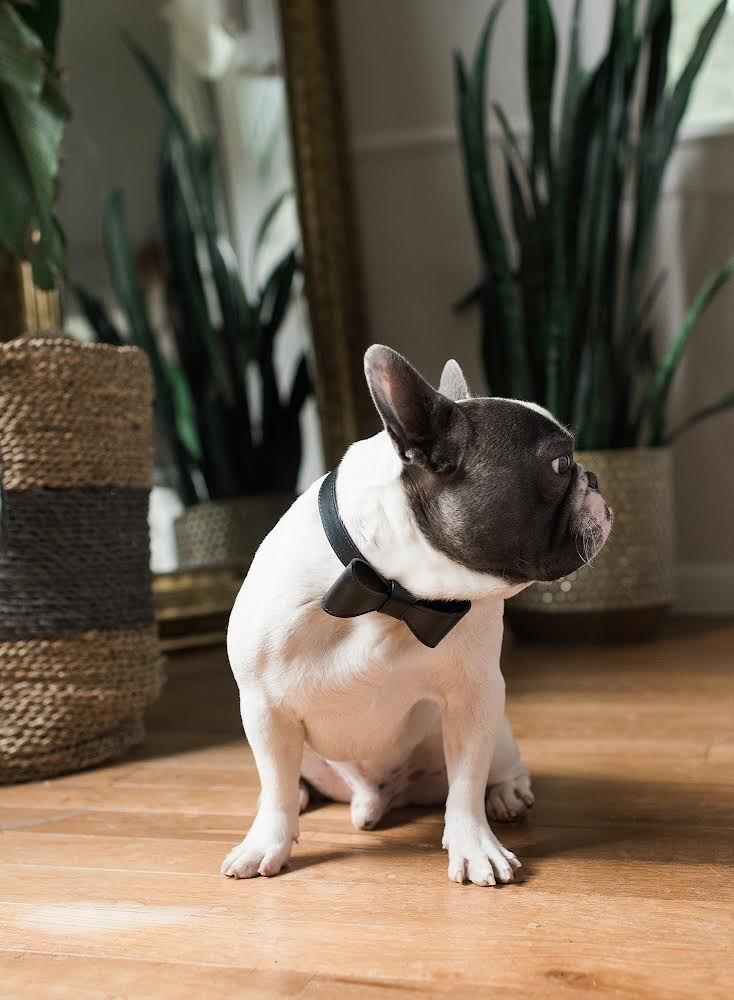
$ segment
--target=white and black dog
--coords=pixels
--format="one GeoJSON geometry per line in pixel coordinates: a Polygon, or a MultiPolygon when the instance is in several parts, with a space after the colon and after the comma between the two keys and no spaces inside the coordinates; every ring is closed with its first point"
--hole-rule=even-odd
{"type": "Polygon", "coordinates": [[[436,392],[400,354],[376,344],[365,353],[366,380],[386,430],[349,448],[334,476],[313,485],[296,502],[262,543],[236,601],[229,624],[228,653],[240,693],[242,721],[262,780],[258,812],[246,838],[224,859],[222,873],[237,878],[277,874],[288,861],[311,786],[329,798],[351,803],[352,821],[359,828],[373,827],[392,806],[446,803],[443,845],[448,851],[448,878],[483,885],[510,881],[520,861],[498,841],[487,821],[515,819],[534,803],[529,776],[504,713],[504,682],[500,669],[504,600],[534,581],[556,579],[576,569],[600,550],[611,529],[611,512],[599,492],[595,476],[574,462],[572,436],[544,408],[504,398],[471,398],[459,365],[449,361],[436,392]]]}

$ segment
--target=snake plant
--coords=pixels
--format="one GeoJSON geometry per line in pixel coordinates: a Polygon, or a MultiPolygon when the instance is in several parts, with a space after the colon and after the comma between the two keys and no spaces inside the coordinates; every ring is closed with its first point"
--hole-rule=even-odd
{"type": "Polygon", "coordinates": [[[65,268],[64,240],[54,209],[61,139],[70,112],[61,90],[55,58],[60,16],[60,0],[45,0],[41,3],[0,0],[0,251],[31,262],[35,285],[47,290],[53,287],[56,274],[65,268]]]}
{"type": "Polygon", "coordinates": [[[462,158],[482,267],[478,286],[456,306],[480,306],[483,362],[492,393],[541,401],[575,431],[580,448],[607,448],[663,444],[686,426],[734,404],[734,392],[700,410],[671,432],[666,431],[665,412],[671,382],[701,314],[734,270],[734,255],[711,275],[693,301],[666,353],[656,358],[649,313],[661,281],[648,285],[652,241],[665,170],[696,78],[725,13],[726,0],[716,4],[706,18],[679,78],[668,80],[668,53],[673,15],[671,0],[615,0],[609,39],[600,61],[590,69],[581,64],[579,30],[585,2],[574,0],[564,79],[558,69],[556,28],[548,0],[526,0],[525,67],[530,134],[527,145],[521,142],[500,104],[490,104],[503,135],[502,167],[509,197],[509,225],[501,217],[500,179],[491,163],[486,140],[489,105],[487,78],[492,36],[504,2],[499,0],[489,13],[471,62],[455,53],[455,80],[462,158]]]}
{"type": "MultiPolygon", "coordinates": [[[[237,258],[218,225],[215,151],[210,139],[194,140],[157,69],[138,46],[130,46],[164,108],[164,123],[158,168],[158,196],[166,264],[167,311],[172,320],[175,351],[167,350],[152,323],[129,235],[123,193],[116,189],[107,200],[103,222],[105,250],[115,295],[124,315],[128,332],[122,335],[99,300],[79,286],[73,288],[81,308],[99,341],[117,344],[129,341],[146,351],[154,374],[156,422],[173,461],[174,482],[186,506],[204,499],[222,499],[263,492],[294,492],[301,460],[300,412],[312,389],[306,358],[302,356],[285,395],[279,387],[274,359],[275,342],[289,306],[298,265],[295,247],[284,253],[256,293],[247,293],[237,258]],[[253,381],[248,372],[257,374],[259,407],[251,406],[253,381]]],[[[267,211],[257,231],[261,241],[283,195],[267,211]]]]}

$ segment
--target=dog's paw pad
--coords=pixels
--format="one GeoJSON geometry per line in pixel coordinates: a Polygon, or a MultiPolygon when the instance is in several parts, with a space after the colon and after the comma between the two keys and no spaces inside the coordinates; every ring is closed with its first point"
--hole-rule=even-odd
{"type": "Polygon", "coordinates": [[[221,866],[221,873],[227,877],[241,879],[251,878],[260,875],[268,877],[277,875],[289,859],[292,846],[291,842],[270,845],[265,847],[256,843],[250,843],[246,838],[232,850],[225,858],[221,866]]]}
{"type": "Polygon", "coordinates": [[[513,882],[515,870],[522,866],[513,853],[505,848],[488,828],[473,831],[464,829],[453,835],[449,829],[444,832],[444,846],[449,853],[448,878],[460,884],[467,882],[482,886],[513,882]]]}
{"type": "Polygon", "coordinates": [[[486,808],[489,819],[504,822],[512,822],[522,819],[535,802],[531,786],[529,775],[524,774],[488,787],[486,798],[486,808]]]}

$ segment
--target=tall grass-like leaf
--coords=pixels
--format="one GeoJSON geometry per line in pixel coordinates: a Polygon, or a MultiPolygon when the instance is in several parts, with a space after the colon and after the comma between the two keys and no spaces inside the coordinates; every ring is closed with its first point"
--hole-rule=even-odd
{"type": "Polygon", "coordinates": [[[488,55],[495,24],[503,5],[500,0],[491,11],[479,40],[470,76],[460,55],[455,53],[455,68],[457,83],[460,128],[463,142],[464,164],[485,271],[483,290],[484,300],[494,314],[496,325],[494,329],[485,327],[483,334],[485,356],[489,362],[488,377],[493,390],[528,397],[530,390],[520,297],[510,267],[510,257],[496,204],[487,152],[486,100],[488,55]]]}
{"type": "Polygon", "coordinates": [[[649,38],[648,65],[644,89],[643,122],[647,124],[653,119],[661,98],[664,93],[667,80],[668,54],[672,25],[672,0],[651,0],[646,17],[645,35],[649,38]]]}
{"type": "Polygon", "coordinates": [[[734,408],[734,390],[727,393],[719,400],[702,408],[695,412],[674,429],[663,441],[664,444],[670,444],[683,433],[700,422],[707,419],[712,416],[730,409],[734,408]]]}
{"type": "MultiPolygon", "coordinates": [[[[672,20],[672,0],[648,0],[641,15],[637,0],[614,0],[611,34],[597,65],[588,70],[580,62],[580,37],[584,0],[574,0],[571,12],[569,53],[556,140],[552,140],[551,109],[553,90],[563,84],[555,78],[555,31],[548,0],[526,0],[526,73],[531,138],[528,168],[504,111],[496,109],[505,139],[504,162],[510,201],[510,228],[502,226],[486,150],[484,112],[488,55],[499,6],[489,11],[470,70],[460,55],[455,56],[458,115],[467,186],[483,265],[482,281],[461,302],[462,309],[477,303],[481,309],[483,358],[493,389],[517,395],[517,371],[539,400],[578,429],[577,442],[584,447],[629,446],[642,443],[648,427],[656,444],[662,439],[662,417],[670,371],[678,362],[669,354],[657,370],[644,292],[655,220],[664,175],[693,84],[721,22],[726,4],[721,0],[706,19],[681,75],[669,88],[667,64],[672,20]],[[629,206],[630,250],[624,253],[625,206],[629,206]]],[[[689,317],[695,326],[697,300],[689,317]]]]}
{"type": "Polygon", "coordinates": [[[553,92],[556,58],[556,40],[554,23],[548,0],[526,0],[526,72],[529,108],[532,127],[531,170],[535,176],[540,169],[544,172],[546,183],[550,184],[551,178],[552,147],[551,149],[553,92]]]}
{"type": "Polygon", "coordinates": [[[236,291],[240,276],[231,272],[221,248],[216,218],[212,213],[207,179],[201,170],[200,149],[194,141],[179,110],[174,103],[161,74],[142,48],[128,36],[127,44],[161,102],[171,128],[180,142],[183,158],[193,191],[195,206],[197,210],[196,229],[200,227],[210,261],[212,274],[222,318],[222,347],[226,360],[234,405],[241,414],[249,413],[249,402],[243,361],[242,340],[247,334],[246,318],[242,313],[242,301],[236,291]]]}
{"type": "Polygon", "coordinates": [[[656,111],[650,113],[640,135],[639,165],[637,175],[637,216],[634,223],[634,234],[629,260],[628,284],[624,326],[624,347],[629,355],[634,334],[634,319],[636,307],[641,295],[665,169],[687,107],[693,85],[726,11],[726,0],[721,0],[713,10],[702,27],[692,51],[671,93],[662,97],[656,111]]]}
{"type": "Polygon", "coordinates": [[[734,274],[734,254],[721,267],[707,278],[686,313],[678,333],[667,351],[651,385],[645,414],[649,419],[651,427],[650,436],[650,444],[655,445],[662,444],[664,439],[664,425],[665,409],[671,384],[692,334],[702,315],[720,290],[734,274]]]}
{"type": "Polygon", "coordinates": [[[179,434],[174,396],[165,363],[159,349],[149,318],[144,295],[138,280],[128,231],[124,201],[121,191],[115,190],[108,199],[104,210],[103,229],[105,249],[116,296],[125,313],[133,342],[147,353],[154,380],[156,414],[163,432],[171,447],[182,495],[187,503],[195,503],[198,498],[190,471],[191,457],[179,434]]]}
{"type": "Polygon", "coordinates": [[[271,228],[281,209],[286,202],[295,196],[291,187],[280,192],[272,201],[266,209],[257,227],[253,241],[250,264],[250,284],[252,288],[256,288],[259,257],[271,228]]]}
{"type": "Polygon", "coordinates": [[[110,320],[101,302],[76,283],[73,287],[73,292],[83,314],[95,334],[97,341],[117,347],[124,346],[125,342],[114,325],[110,320]]]}

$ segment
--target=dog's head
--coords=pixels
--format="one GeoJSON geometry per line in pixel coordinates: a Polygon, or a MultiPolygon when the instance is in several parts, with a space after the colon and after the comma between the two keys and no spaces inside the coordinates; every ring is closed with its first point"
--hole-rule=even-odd
{"type": "Polygon", "coordinates": [[[513,584],[559,579],[589,560],[600,550],[610,533],[612,514],[599,491],[596,476],[574,462],[572,436],[541,406],[503,398],[472,398],[458,363],[448,361],[437,392],[404,358],[389,348],[374,344],[365,355],[365,372],[374,403],[403,465],[402,480],[408,503],[422,532],[434,547],[467,568],[500,577],[513,584]]]}

